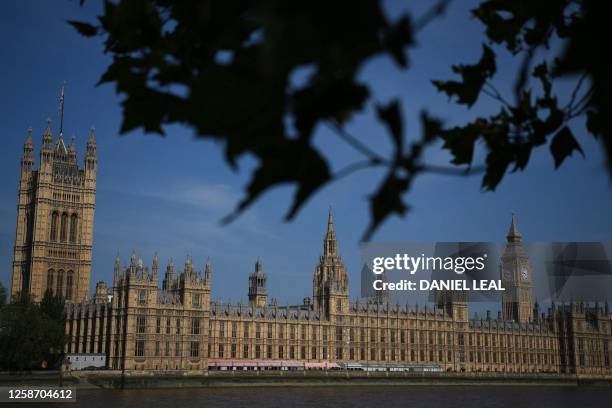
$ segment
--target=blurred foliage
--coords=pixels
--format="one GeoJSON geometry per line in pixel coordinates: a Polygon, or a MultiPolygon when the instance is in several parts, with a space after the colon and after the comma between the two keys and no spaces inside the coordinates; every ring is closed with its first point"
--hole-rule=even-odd
{"type": "Polygon", "coordinates": [[[0,309],[4,306],[6,302],[7,296],[6,288],[3,286],[1,282],[0,283],[0,309]]]}
{"type": "Polygon", "coordinates": [[[66,338],[65,331],[65,318],[63,301],[52,295],[48,290],[40,303],[33,302],[29,295],[21,294],[14,297],[11,303],[3,306],[0,310],[0,369],[13,370],[29,370],[45,368],[58,368],[63,357],[66,338]]]}
{"type": "Polygon", "coordinates": [[[557,168],[575,151],[585,154],[568,124],[571,120],[584,115],[588,115],[587,130],[596,137],[600,136],[608,161],[608,168],[612,171],[612,143],[609,125],[601,126],[602,119],[610,110],[610,79],[604,72],[610,72],[609,60],[604,59],[604,40],[609,34],[603,18],[605,14],[602,2],[557,0],[536,1],[518,0],[489,0],[482,3],[471,13],[485,25],[487,37],[491,43],[501,45],[520,62],[514,86],[514,103],[502,96],[490,81],[496,72],[495,53],[486,45],[480,61],[473,65],[455,65],[452,70],[462,76],[462,81],[433,81],[434,85],[441,91],[456,99],[457,103],[470,106],[484,93],[500,103],[500,112],[490,117],[479,117],[465,125],[445,130],[441,133],[445,148],[450,150],[455,164],[472,164],[475,143],[482,139],[487,147],[486,170],[482,184],[485,189],[494,190],[511,166],[511,171],[522,170],[527,166],[533,148],[550,143],[550,150],[557,168]],[[563,105],[553,90],[553,82],[564,77],[576,80],[575,87],[569,100],[563,105]],[[560,55],[555,55],[549,46],[554,37],[564,41],[565,46],[560,55]]]}
{"type": "Polygon", "coordinates": [[[138,128],[163,134],[164,124],[179,123],[192,127],[198,136],[223,142],[227,163],[234,168],[239,157],[250,153],[259,160],[243,199],[225,221],[230,221],[269,188],[285,183],[295,184],[296,191],[286,217],[289,221],[315,192],[331,181],[364,168],[385,166],[386,175],[370,197],[371,221],[363,237],[368,240],[378,226],[391,214],[404,214],[408,207],[403,198],[416,176],[424,172],[464,175],[484,170],[483,189],[494,190],[508,171],[524,170],[534,148],[548,144],[557,167],[575,151],[583,152],[568,123],[585,114],[587,131],[600,138],[608,159],[612,156],[610,126],[603,119],[610,111],[610,69],[604,46],[610,28],[605,22],[605,2],[557,0],[484,0],[470,13],[484,25],[486,38],[481,59],[477,63],[453,65],[452,71],[460,77],[456,80],[433,80],[434,87],[469,109],[485,94],[501,106],[498,113],[489,117],[477,117],[463,126],[444,128],[441,120],[421,111],[422,136],[408,138],[404,131],[402,108],[397,100],[376,104],[375,117],[386,126],[395,150],[390,157],[382,157],[346,130],[345,124],[372,101],[371,85],[358,78],[361,67],[374,57],[389,55],[399,70],[409,69],[408,51],[415,46],[418,32],[445,11],[449,1],[436,1],[428,12],[416,18],[407,13],[390,18],[383,13],[380,0],[287,2],[279,0],[257,1],[216,1],[124,0],[106,3],[97,23],[68,21],[85,37],[102,36],[113,60],[99,82],[115,84],[117,92],[124,95],[122,133],[138,128]],[[365,158],[332,175],[329,163],[333,158],[312,144],[314,131],[324,124],[365,158]],[[493,85],[497,52],[507,52],[519,62],[512,99],[502,96],[493,85]],[[422,160],[423,150],[440,138],[452,156],[452,167],[427,166],[422,160]],[[576,83],[570,100],[562,104],[553,90],[555,81],[565,76],[576,83]],[[481,140],[488,153],[483,167],[473,165],[474,147],[481,140]],[[300,70],[310,72],[304,84],[293,85],[291,76],[300,70]],[[558,56],[549,44],[557,37],[566,45],[558,56]]]}

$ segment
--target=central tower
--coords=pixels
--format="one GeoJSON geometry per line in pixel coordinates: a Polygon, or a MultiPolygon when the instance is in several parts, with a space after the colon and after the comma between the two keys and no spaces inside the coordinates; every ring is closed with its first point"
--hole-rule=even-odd
{"type": "Polygon", "coordinates": [[[41,300],[47,288],[68,302],[81,302],[87,299],[90,278],[93,238],[93,229],[96,189],[97,165],[96,144],[93,127],[90,131],[83,168],[79,167],[74,139],[67,148],[61,131],[55,142],[53,138],[50,119],[43,133],[38,170],[35,168],[32,137],[29,129],[22,156],[18,197],[16,230],[12,271],[11,296],[26,291],[37,301],[41,300]]]}
{"type": "Polygon", "coordinates": [[[266,305],[267,301],[267,295],[266,284],[267,278],[266,274],[262,270],[262,262],[258,259],[255,264],[255,271],[249,275],[249,279],[248,296],[251,307],[262,307],[266,305]]]}
{"type": "Polygon", "coordinates": [[[330,206],[328,217],[327,230],[324,238],[323,247],[323,253],[316,268],[313,279],[313,299],[315,309],[319,310],[328,318],[336,313],[346,313],[349,307],[348,302],[348,276],[341,258],[338,252],[337,240],[334,229],[332,210],[330,206]]]}

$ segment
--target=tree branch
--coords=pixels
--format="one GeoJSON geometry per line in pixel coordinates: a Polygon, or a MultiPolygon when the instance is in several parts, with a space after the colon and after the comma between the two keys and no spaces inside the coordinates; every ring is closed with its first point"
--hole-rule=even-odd
{"type": "Polygon", "coordinates": [[[526,54],[522,62],[514,89],[515,97],[517,104],[520,104],[521,93],[527,81],[528,73],[531,62],[533,58],[536,46],[531,46],[526,52],[526,54]]]}
{"type": "Polygon", "coordinates": [[[421,30],[436,18],[444,14],[447,8],[450,3],[450,0],[440,0],[418,19],[414,23],[413,27],[415,33],[421,30]]]}
{"type": "Polygon", "coordinates": [[[420,171],[434,174],[456,176],[471,176],[481,174],[485,172],[486,168],[483,166],[469,167],[465,169],[456,168],[452,167],[435,165],[422,165],[419,169],[420,171]]]}
{"type": "Polygon", "coordinates": [[[586,71],[581,75],[572,93],[570,100],[564,110],[565,110],[569,113],[572,109],[578,93],[582,85],[588,74],[586,71]]]}
{"type": "Polygon", "coordinates": [[[364,160],[350,164],[343,168],[333,175],[333,180],[336,181],[349,175],[359,170],[360,170],[372,167],[376,167],[384,165],[383,163],[377,163],[370,160],[364,160]]]}
{"type": "Polygon", "coordinates": [[[490,90],[483,87],[482,92],[486,95],[498,101],[507,107],[510,108],[512,107],[508,101],[504,98],[494,85],[487,81],[484,85],[490,88],[490,90]]]}
{"type": "Polygon", "coordinates": [[[335,122],[325,122],[327,126],[331,129],[343,140],[348,144],[361,153],[368,157],[370,162],[374,164],[389,164],[388,160],[382,157],[377,153],[346,131],[342,126],[335,122]]]}

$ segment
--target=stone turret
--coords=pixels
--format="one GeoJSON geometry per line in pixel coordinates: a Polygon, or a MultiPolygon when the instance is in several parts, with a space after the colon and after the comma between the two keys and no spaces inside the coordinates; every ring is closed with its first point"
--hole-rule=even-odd
{"type": "Polygon", "coordinates": [[[165,290],[171,290],[173,286],[174,276],[174,265],[173,260],[174,259],[170,258],[166,268],[165,276],[163,282],[162,289],[165,290]]]}
{"type": "Polygon", "coordinates": [[[258,259],[255,264],[255,271],[249,275],[249,281],[248,294],[249,300],[251,307],[261,307],[266,305],[267,301],[267,295],[266,284],[267,278],[266,274],[262,270],[262,262],[258,259]]]}

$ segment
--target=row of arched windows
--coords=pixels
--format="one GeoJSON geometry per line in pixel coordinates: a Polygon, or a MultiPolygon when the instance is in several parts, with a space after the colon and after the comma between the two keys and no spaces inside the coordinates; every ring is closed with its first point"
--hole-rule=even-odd
{"type": "Polygon", "coordinates": [[[25,241],[24,241],[26,245],[30,244],[32,239],[32,232],[31,214],[29,210],[26,210],[25,213],[24,223],[25,229],[25,241]]]}
{"type": "Polygon", "coordinates": [[[73,213],[70,217],[70,223],[68,220],[69,216],[66,212],[62,213],[60,218],[60,212],[54,211],[51,216],[50,241],[58,241],[58,221],[59,223],[59,242],[66,242],[68,238],[70,243],[75,243],[76,241],[78,224],[78,217],[76,213],[73,213]]]}
{"type": "Polygon", "coordinates": [[[73,295],[74,277],[74,272],[70,270],[65,273],[65,271],[61,269],[57,271],[53,269],[49,269],[47,276],[47,289],[51,290],[56,296],[63,297],[67,300],[71,300],[73,295]]]}

